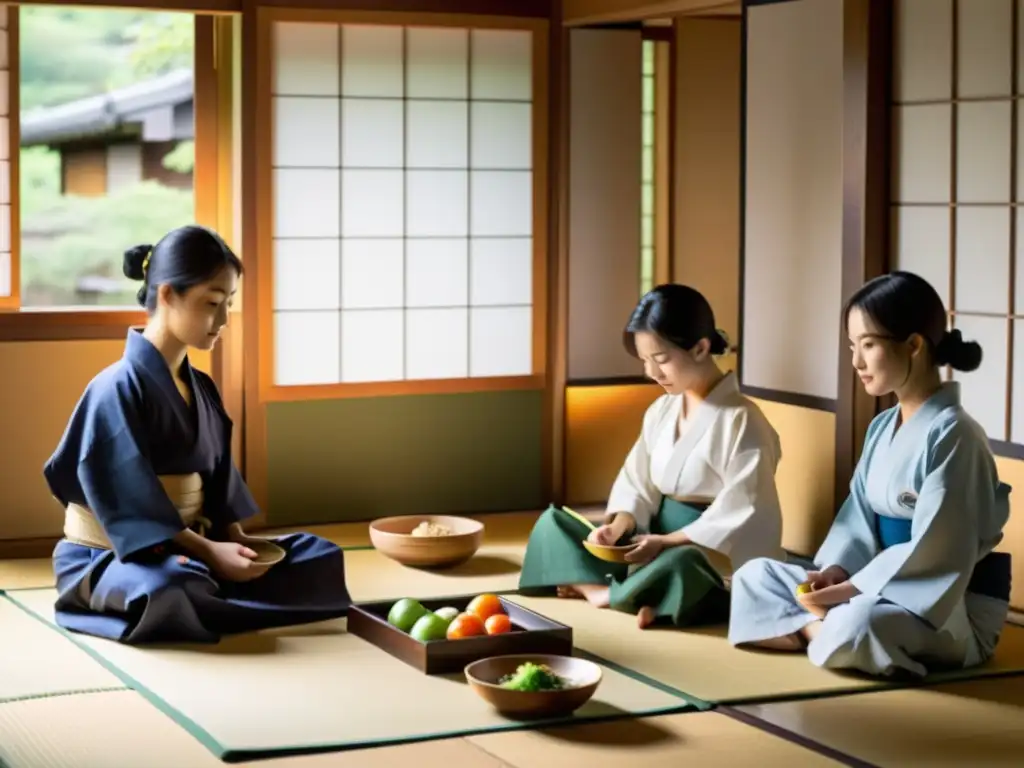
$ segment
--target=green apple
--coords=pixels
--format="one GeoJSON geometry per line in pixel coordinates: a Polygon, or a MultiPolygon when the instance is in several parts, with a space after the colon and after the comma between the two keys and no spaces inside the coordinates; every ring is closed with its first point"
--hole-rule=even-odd
{"type": "Polygon", "coordinates": [[[403,632],[409,632],[417,621],[423,616],[428,613],[427,609],[417,600],[409,598],[403,598],[394,604],[388,614],[388,622],[403,632]]]}
{"type": "Polygon", "coordinates": [[[447,622],[451,622],[461,612],[456,608],[448,606],[441,608],[434,612],[434,614],[442,618],[447,622]]]}
{"type": "Polygon", "coordinates": [[[426,613],[417,620],[409,633],[412,638],[424,643],[432,641],[445,639],[449,623],[449,621],[433,613],[426,613]]]}

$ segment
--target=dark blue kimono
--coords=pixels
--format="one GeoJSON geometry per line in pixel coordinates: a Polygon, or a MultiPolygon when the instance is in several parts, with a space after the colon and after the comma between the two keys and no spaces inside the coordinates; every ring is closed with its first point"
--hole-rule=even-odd
{"type": "Polygon", "coordinates": [[[139,331],[131,330],[123,358],[100,373],[88,386],[73,414],[57,450],[45,466],[44,475],[54,496],[63,505],[74,503],[93,511],[114,550],[98,549],[62,539],[53,554],[57,583],[56,621],[66,629],[134,644],[149,642],[215,642],[224,634],[323,620],[345,615],[350,604],[341,548],[323,538],[301,532],[273,540],[287,552],[287,558],[251,582],[219,581],[206,565],[180,550],[172,539],[186,527],[158,476],[200,473],[205,494],[202,515],[210,521],[209,539],[222,539],[229,525],[257,514],[257,507],[230,456],[232,427],[212,378],[183,361],[182,379],[192,387],[192,406],[180,395],[164,357],[139,331]]]}

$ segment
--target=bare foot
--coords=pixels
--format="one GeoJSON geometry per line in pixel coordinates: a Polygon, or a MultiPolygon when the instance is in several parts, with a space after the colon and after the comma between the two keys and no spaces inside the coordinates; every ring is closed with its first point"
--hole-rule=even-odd
{"type": "Polygon", "coordinates": [[[565,599],[583,599],[583,594],[572,585],[566,585],[562,586],[558,586],[556,591],[557,597],[565,599]]]}
{"type": "Polygon", "coordinates": [[[805,640],[809,643],[815,638],[821,629],[823,621],[819,620],[805,626],[800,632],[805,640]]]}
{"type": "Polygon", "coordinates": [[[802,638],[798,632],[778,638],[772,638],[749,644],[754,647],[770,650],[793,652],[805,650],[805,645],[802,638]]]}
{"type": "Polygon", "coordinates": [[[609,588],[606,586],[590,584],[580,584],[573,587],[593,606],[597,608],[607,608],[610,603],[610,597],[609,588]]]}
{"type": "Polygon", "coordinates": [[[637,626],[642,630],[654,623],[656,616],[654,609],[648,606],[642,606],[637,615],[637,626]]]}

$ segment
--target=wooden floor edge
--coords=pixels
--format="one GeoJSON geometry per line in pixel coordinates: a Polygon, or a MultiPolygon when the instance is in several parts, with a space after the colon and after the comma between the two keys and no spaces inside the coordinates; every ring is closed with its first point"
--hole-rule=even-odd
{"type": "Polygon", "coordinates": [[[878,768],[878,766],[821,743],[809,737],[730,706],[722,706],[713,711],[749,726],[799,746],[852,768],[878,768]]]}
{"type": "Polygon", "coordinates": [[[61,537],[55,536],[51,537],[45,537],[14,539],[0,539],[0,560],[12,560],[46,558],[51,556],[56,545],[61,537]]]}

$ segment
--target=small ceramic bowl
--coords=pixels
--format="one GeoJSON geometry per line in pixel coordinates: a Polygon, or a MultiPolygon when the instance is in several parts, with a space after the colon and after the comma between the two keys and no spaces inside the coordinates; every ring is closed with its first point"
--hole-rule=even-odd
{"type": "Polygon", "coordinates": [[[454,566],[471,558],[483,543],[484,523],[468,518],[453,516],[413,515],[383,518],[373,521],[368,528],[372,545],[384,555],[404,565],[415,567],[433,568],[454,566]],[[436,524],[450,530],[452,534],[436,536],[415,536],[411,533],[423,522],[436,524]]]}
{"type": "Polygon", "coordinates": [[[602,670],[597,664],[577,657],[549,655],[524,655],[491,656],[474,662],[465,667],[466,680],[475,692],[503,715],[518,719],[536,719],[569,716],[592,698],[602,680],[602,670]],[[566,681],[566,687],[557,690],[537,691],[521,691],[502,687],[501,680],[507,676],[514,674],[518,667],[527,662],[544,665],[566,681]]]}
{"type": "Polygon", "coordinates": [[[604,561],[613,563],[628,564],[624,556],[636,547],[636,544],[632,544],[615,546],[603,545],[584,540],[583,545],[589,553],[604,561]]]}
{"type": "Polygon", "coordinates": [[[261,540],[247,543],[248,547],[256,552],[257,556],[254,561],[256,564],[268,566],[277,564],[284,560],[287,554],[285,550],[276,544],[269,540],[261,539],[261,540]]]}

